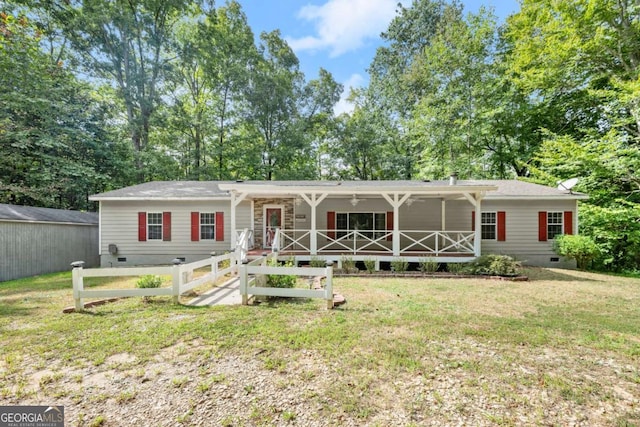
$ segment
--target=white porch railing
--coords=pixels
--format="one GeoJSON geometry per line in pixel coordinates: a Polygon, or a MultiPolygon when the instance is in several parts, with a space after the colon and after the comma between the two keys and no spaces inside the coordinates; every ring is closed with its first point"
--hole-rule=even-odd
{"type": "Polygon", "coordinates": [[[187,264],[181,264],[177,263],[172,266],[131,267],[109,268],[83,269],[84,262],[80,261],[72,263],[73,268],[72,272],[73,292],[76,310],[81,311],[85,308],[83,298],[103,298],[170,295],[174,297],[174,302],[178,302],[179,296],[184,293],[206,283],[214,283],[218,278],[230,273],[237,272],[238,264],[235,253],[229,253],[221,256],[215,256],[187,264]],[[154,288],[116,289],[84,289],[84,277],[108,277],[141,276],[146,275],[172,275],[172,287],[154,288]],[[192,279],[194,269],[211,266],[211,272],[196,279],[192,279]],[[228,266],[223,268],[221,264],[228,261],[228,266]]]}
{"type": "Polygon", "coordinates": [[[401,231],[400,236],[410,242],[402,247],[400,251],[417,251],[438,254],[446,253],[467,254],[474,254],[474,246],[475,232],[471,231],[422,231],[413,230],[409,231],[401,231]]]}
{"type": "Polygon", "coordinates": [[[253,247],[253,230],[246,228],[241,231],[238,231],[236,242],[236,247],[235,251],[236,255],[236,259],[240,262],[245,259],[246,259],[249,249],[253,247]]]}
{"type": "MultiPolygon", "coordinates": [[[[392,240],[394,233],[390,230],[385,231],[375,230],[317,230],[317,241],[322,242],[316,249],[316,253],[343,253],[358,254],[358,252],[389,254],[393,254],[392,240]]],[[[414,230],[401,230],[399,234],[401,243],[400,252],[419,252],[433,255],[462,254],[473,255],[475,235],[474,231],[436,231],[414,230]]],[[[311,243],[311,230],[297,230],[280,230],[276,235],[278,245],[274,245],[274,251],[285,252],[312,252],[311,243]]]]}

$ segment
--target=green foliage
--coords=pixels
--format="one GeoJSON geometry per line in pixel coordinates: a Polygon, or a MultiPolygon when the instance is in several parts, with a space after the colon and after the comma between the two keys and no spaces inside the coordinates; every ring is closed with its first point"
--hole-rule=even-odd
{"type": "Polygon", "coordinates": [[[108,185],[127,184],[126,180],[110,178],[128,166],[127,155],[109,132],[110,127],[107,123],[111,118],[108,104],[86,84],[80,83],[62,63],[38,49],[42,35],[36,24],[24,17],[18,18],[1,12],[0,17],[0,117],[0,188],[0,202],[48,207],[86,209],[91,207],[87,199],[88,194],[101,191],[108,185]]]}
{"type": "Polygon", "coordinates": [[[395,272],[404,272],[408,270],[409,264],[409,263],[406,259],[402,258],[396,258],[390,262],[391,270],[395,272]]]}
{"type": "Polygon", "coordinates": [[[620,200],[607,207],[594,206],[587,204],[581,204],[581,212],[580,233],[592,238],[600,249],[599,256],[593,261],[594,267],[614,271],[637,270],[640,263],[640,213],[640,204],[620,200]]]}
{"type": "MultiPolygon", "coordinates": [[[[297,280],[297,276],[293,275],[267,275],[267,287],[282,288],[291,288],[295,287],[297,280]]],[[[293,267],[294,265],[293,261],[289,260],[283,263],[278,262],[277,258],[272,258],[268,261],[267,265],[271,267],[293,267]]]]}
{"type": "Polygon", "coordinates": [[[139,288],[158,288],[162,285],[163,281],[161,277],[156,275],[145,275],[138,279],[135,285],[139,288]]]}
{"type": "Polygon", "coordinates": [[[576,260],[578,269],[587,269],[592,260],[596,258],[600,252],[599,247],[591,237],[582,235],[560,235],[555,238],[553,247],[555,252],[560,255],[567,258],[576,260]]]}
{"type": "Polygon", "coordinates": [[[350,257],[343,255],[341,258],[341,262],[342,268],[343,270],[348,272],[350,271],[357,270],[356,264],[354,260],[350,257]]]}
{"type": "Polygon", "coordinates": [[[321,268],[326,266],[326,261],[323,259],[318,258],[316,257],[312,257],[309,262],[310,267],[312,267],[321,268]]]}
{"type": "Polygon", "coordinates": [[[447,270],[449,273],[456,274],[460,274],[464,272],[467,267],[468,266],[464,263],[447,263],[447,270]]]}
{"type": "Polygon", "coordinates": [[[376,268],[376,263],[375,259],[371,258],[368,258],[364,260],[365,270],[366,268],[367,273],[371,274],[371,273],[375,272],[376,268]]]}
{"type": "MultiPolygon", "coordinates": [[[[225,269],[230,267],[231,265],[231,259],[225,259],[219,263],[219,269],[225,269]]],[[[225,254],[228,254],[230,252],[225,252],[225,254]]]]}
{"type": "Polygon", "coordinates": [[[428,273],[434,273],[438,270],[439,264],[438,262],[425,259],[419,262],[419,268],[421,272],[428,273]]]}
{"type": "Polygon", "coordinates": [[[509,256],[505,255],[500,255],[491,254],[487,255],[483,255],[467,265],[466,269],[472,274],[482,275],[503,276],[514,276],[518,274],[520,270],[520,263],[509,256]]]}

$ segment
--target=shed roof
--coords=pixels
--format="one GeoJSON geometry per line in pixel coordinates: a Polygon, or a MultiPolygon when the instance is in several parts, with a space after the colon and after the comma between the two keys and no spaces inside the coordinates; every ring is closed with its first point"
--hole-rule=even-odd
{"type": "Polygon", "coordinates": [[[35,207],[4,204],[0,204],[0,220],[34,222],[70,223],[77,224],[98,224],[99,218],[98,213],[82,212],[77,211],[35,207]]]}
{"type": "Polygon", "coordinates": [[[316,190],[330,193],[361,192],[371,193],[389,191],[422,192],[447,190],[464,192],[487,191],[487,199],[506,199],[529,198],[552,199],[559,198],[576,199],[587,198],[584,194],[559,190],[552,187],[516,180],[460,180],[454,185],[450,185],[448,180],[437,180],[431,181],[409,180],[365,181],[353,180],[355,181],[158,181],[145,183],[91,196],[89,200],[147,200],[196,199],[228,198],[230,190],[251,190],[268,189],[291,190],[291,192],[316,190]]]}

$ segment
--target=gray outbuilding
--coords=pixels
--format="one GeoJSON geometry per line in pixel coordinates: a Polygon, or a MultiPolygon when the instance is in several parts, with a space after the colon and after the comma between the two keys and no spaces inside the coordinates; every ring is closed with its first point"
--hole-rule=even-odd
{"type": "Polygon", "coordinates": [[[99,266],[99,218],[97,213],[89,213],[74,211],[0,204],[0,281],[9,280],[42,274],[70,270],[70,263],[77,260],[84,260],[87,267],[99,266]]]}

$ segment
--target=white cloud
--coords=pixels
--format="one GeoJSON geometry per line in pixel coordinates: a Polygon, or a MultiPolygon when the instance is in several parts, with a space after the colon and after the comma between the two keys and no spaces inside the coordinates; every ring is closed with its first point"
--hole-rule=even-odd
{"type": "Polygon", "coordinates": [[[379,37],[380,33],[386,29],[389,23],[395,15],[397,0],[329,0],[321,6],[311,5],[304,6],[298,13],[298,17],[313,23],[317,34],[296,39],[287,39],[288,43],[295,51],[329,49],[331,57],[336,57],[359,48],[364,44],[367,39],[374,39],[379,37]]]}
{"type": "Polygon", "coordinates": [[[338,116],[343,113],[349,113],[353,112],[354,108],[353,104],[347,100],[352,88],[357,88],[362,87],[365,82],[365,80],[362,75],[356,73],[351,75],[347,81],[343,83],[344,87],[344,90],[339,101],[334,107],[334,115],[338,116]]]}

